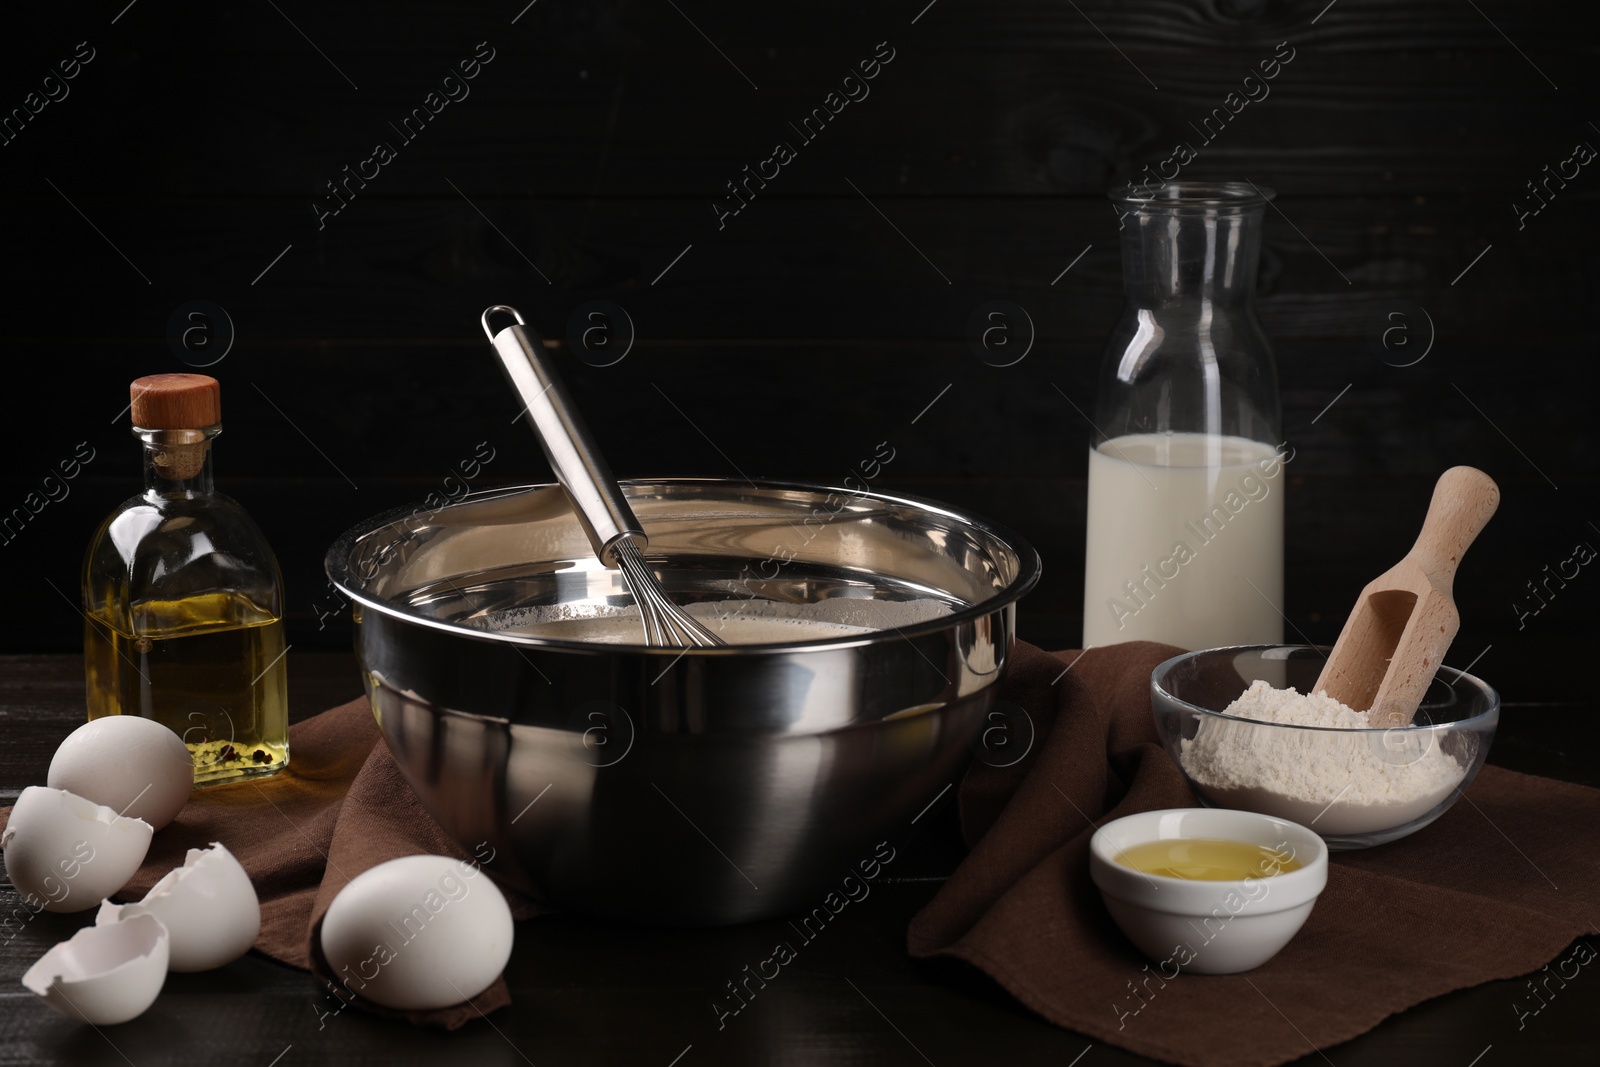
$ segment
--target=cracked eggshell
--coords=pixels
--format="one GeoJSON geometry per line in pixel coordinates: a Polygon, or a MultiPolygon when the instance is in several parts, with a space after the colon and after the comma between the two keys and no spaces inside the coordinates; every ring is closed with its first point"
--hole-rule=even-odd
{"type": "Polygon", "coordinates": [[[69,791],[131,817],[143,819],[158,831],[170,823],[188,800],[193,786],[194,767],[188,747],[173,730],[159,722],[134,715],[118,714],[93,719],[74,730],[55,751],[47,776],[48,787],[69,791]]]}
{"type": "Polygon", "coordinates": [[[59,1012],[94,1025],[110,1025],[128,1021],[148,1009],[163,987],[169,959],[168,930],[153,916],[139,916],[108,926],[86,926],[68,940],[55,945],[23,974],[22,983],[59,1012]]]}
{"type": "Polygon", "coordinates": [[[177,972],[195,972],[216,969],[244,955],[253,946],[261,927],[260,903],[250,879],[236,858],[222,844],[214,842],[208,849],[189,849],[184,865],[168,872],[139,902],[122,905],[104,901],[95,919],[100,926],[129,921],[137,915],[150,915],[160,920],[170,933],[170,969],[177,972]]]}
{"type": "Polygon", "coordinates": [[[67,913],[88,910],[122,888],[142,864],[154,833],[150,825],[141,819],[118,815],[117,811],[64,790],[31,786],[21,792],[0,841],[8,877],[23,898],[53,912],[67,913]]]}
{"type": "Polygon", "coordinates": [[[511,912],[498,887],[472,863],[434,855],[418,855],[389,860],[358,875],[337,893],[321,923],[320,948],[335,978],[358,995],[380,1005],[401,1010],[435,1009],[463,1003],[490,987],[510,957],[514,933],[511,912]]]}

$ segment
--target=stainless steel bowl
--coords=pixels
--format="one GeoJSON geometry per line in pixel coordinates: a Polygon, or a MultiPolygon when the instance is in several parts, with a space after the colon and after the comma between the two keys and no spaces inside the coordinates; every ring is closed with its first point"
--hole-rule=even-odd
{"type": "Polygon", "coordinates": [[[913,817],[958,773],[990,705],[1014,640],[1016,602],[1038,579],[1041,564],[1032,547],[991,524],[926,501],[804,485],[688,479],[624,482],[624,491],[650,535],[648,557],[677,601],[716,615],[805,613],[869,623],[871,632],[806,642],[682,650],[558,639],[523,632],[520,619],[617,613],[632,603],[618,572],[597,563],[559,485],[539,485],[472,494],[435,510],[403,509],[370,519],[342,536],[326,557],[329,577],[354,604],[356,649],[375,716],[402,772],[438,822],[468,849],[494,850],[493,868],[558,907],[609,917],[663,924],[721,925],[809,909],[873,859],[876,844],[905,833],[913,817]]]}

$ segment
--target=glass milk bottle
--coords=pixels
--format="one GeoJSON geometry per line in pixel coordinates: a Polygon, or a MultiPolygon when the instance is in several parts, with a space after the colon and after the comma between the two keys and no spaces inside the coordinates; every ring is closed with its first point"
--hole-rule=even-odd
{"type": "Polygon", "coordinates": [[[1274,358],[1254,312],[1253,298],[1264,212],[1273,191],[1246,183],[1178,181],[1111,192],[1120,218],[1126,305],[1107,346],[1099,384],[1089,462],[1083,646],[1149,639],[1191,649],[1282,641],[1284,466],[1293,455],[1282,443],[1280,404],[1274,358]]]}
{"type": "Polygon", "coordinates": [[[131,384],[133,432],[144,444],[145,491],[123,503],[102,523],[87,552],[83,575],[88,718],[114,714],[140,715],[166,724],[186,742],[194,762],[196,786],[257,778],[281,771],[288,761],[283,585],[280,569],[260,530],[238,504],[213,488],[212,442],[221,431],[219,383],[206,375],[163,374],[140,378],[131,384]]]}

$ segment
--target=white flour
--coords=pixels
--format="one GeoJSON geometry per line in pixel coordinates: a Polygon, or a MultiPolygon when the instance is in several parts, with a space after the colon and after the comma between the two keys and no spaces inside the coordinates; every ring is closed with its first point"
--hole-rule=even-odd
{"type": "Polygon", "coordinates": [[[1223,711],[1225,715],[1267,723],[1329,728],[1325,731],[1266,727],[1207,717],[1202,720],[1194,739],[1181,741],[1183,767],[1210,800],[1220,805],[1263,811],[1306,825],[1323,834],[1361,834],[1387,829],[1420,817],[1443,801],[1465,776],[1466,767],[1440,747],[1437,731],[1427,729],[1353,733],[1337,731],[1371,728],[1367,716],[1322,693],[1303,695],[1292,688],[1281,690],[1259,680],[1223,711]]]}

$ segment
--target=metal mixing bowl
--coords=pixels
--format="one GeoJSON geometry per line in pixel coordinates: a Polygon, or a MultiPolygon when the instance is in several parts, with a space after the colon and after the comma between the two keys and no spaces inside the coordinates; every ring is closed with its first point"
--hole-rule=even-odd
{"type": "Polygon", "coordinates": [[[819,640],[684,651],[536,636],[523,622],[634,611],[619,572],[600,566],[557,484],[473,493],[435,510],[403,509],[370,519],[342,536],[326,557],[329,577],[354,604],[356,648],[375,715],[396,762],[429,811],[467,849],[495,855],[490,868],[562,909],[650,923],[721,925],[815,908],[850,875],[874,870],[878,843],[903,836],[921,809],[958,774],[994,697],[1015,637],[1015,603],[1039,579],[1040,561],[1031,546],[993,525],[929,502],[874,493],[791,484],[682,479],[626,482],[623,490],[651,536],[647,556],[676,600],[711,618],[803,614],[871,626],[871,632],[819,640]]]}

